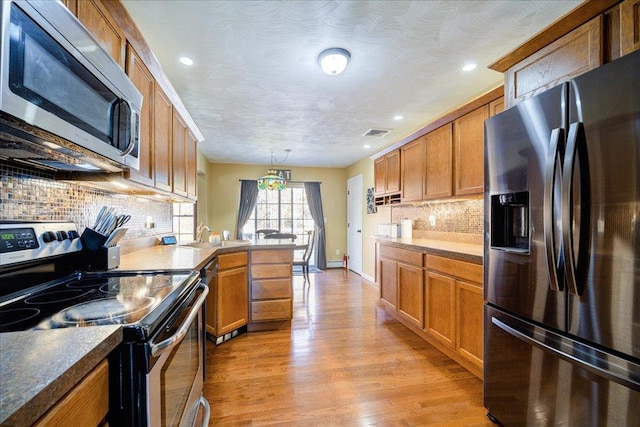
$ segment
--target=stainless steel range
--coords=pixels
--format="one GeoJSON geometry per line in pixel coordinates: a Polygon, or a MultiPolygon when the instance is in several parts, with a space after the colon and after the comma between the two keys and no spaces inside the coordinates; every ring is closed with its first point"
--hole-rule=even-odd
{"type": "Polygon", "coordinates": [[[202,307],[209,288],[200,282],[198,273],[190,271],[85,272],[77,268],[85,263],[82,247],[75,225],[69,222],[0,222],[0,332],[120,324],[123,328],[123,342],[110,356],[110,407],[108,420],[111,425],[126,426],[192,426],[197,417],[207,426],[209,405],[202,396],[204,351],[203,312],[202,307]]]}

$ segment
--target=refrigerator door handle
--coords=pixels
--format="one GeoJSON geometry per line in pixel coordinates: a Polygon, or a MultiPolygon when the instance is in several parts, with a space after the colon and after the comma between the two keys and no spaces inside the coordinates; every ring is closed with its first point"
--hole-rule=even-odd
{"type": "Polygon", "coordinates": [[[550,148],[545,165],[545,172],[543,233],[549,274],[550,288],[555,291],[562,291],[558,277],[558,255],[555,250],[556,236],[554,232],[555,221],[554,214],[555,182],[556,172],[562,161],[560,151],[561,143],[564,139],[564,130],[560,128],[552,129],[550,140],[550,148]]]}
{"type": "Polygon", "coordinates": [[[519,325],[509,325],[492,315],[491,322],[505,332],[518,339],[569,362],[600,376],[640,392],[640,365],[634,363],[562,336],[555,333],[518,320],[513,321],[519,325]]]}
{"type": "Polygon", "coordinates": [[[569,130],[562,174],[562,226],[563,234],[562,242],[565,259],[564,264],[568,290],[571,294],[581,295],[588,266],[589,256],[588,252],[590,236],[590,189],[589,168],[585,133],[583,123],[577,122],[571,124],[569,130]],[[577,252],[574,243],[574,229],[575,217],[574,202],[576,196],[580,198],[576,201],[579,205],[579,222],[577,226],[578,238],[577,252]],[[578,188],[574,188],[574,175],[576,163],[577,163],[579,175],[578,188]]]}

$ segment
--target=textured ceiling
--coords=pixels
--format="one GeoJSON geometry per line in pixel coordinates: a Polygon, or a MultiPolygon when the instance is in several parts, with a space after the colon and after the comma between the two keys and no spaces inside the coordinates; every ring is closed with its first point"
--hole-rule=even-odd
{"type": "Polygon", "coordinates": [[[502,75],[486,67],[577,5],[580,1],[294,1],[125,1],[125,5],[136,22],[205,138],[198,148],[211,162],[269,164],[272,150],[277,161],[282,160],[287,148],[292,150],[284,166],[346,167],[403,138],[436,118],[501,83],[502,75]],[[346,71],[338,76],[325,75],[316,63],[319,53],[329,47],[340,47],[351,51],[351,61],[346,71]],[[383,138],[361,136],[371,128],[393,129],[383,138]],[[190,67],[182,65],[177,59],[185,54],[196,62],[190,67]],[[460,71],[470,61],[479,65],[471,72],[460,71]],[[394,115],[404,115],[404,120],[394,121],[394,115]]]}

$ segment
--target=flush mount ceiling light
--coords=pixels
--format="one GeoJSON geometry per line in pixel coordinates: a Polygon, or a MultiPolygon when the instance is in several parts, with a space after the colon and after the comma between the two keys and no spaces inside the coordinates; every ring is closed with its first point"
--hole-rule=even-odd
{"type": "Polygon", "coordinates": [[[179,59],[182,64],[189,66],[193,65],[194,61],[191,58],[187,57],[182,57],[179,59]]]}
{"type": "Polygon", "coordinates": [[[285,149],[286,154],[284,159],[281,161],[277,161],[271,151],[271,165],[267,172],[267,174],[257,179],[257,185],[260,190],[276,190],[280,191],[286,189],[286,180],[282,176],[278,175],[277,171],[273,167],[274,162],[282,164],[287,160],[288,156],[292,149],[285,149]]]}
{"type": "Polygon", "coordinates": [[[478,66],[474,63],[470,63],[466,65],[461,69],[464,71],[469,71],[473,70],[478,66]]]}
{"type": "Polygon", "coordinates": [[[318,62],[323,71],[327,74],[332,75],[336,75],[341,73],[345,70],[350,59],[350,54],[347,50],[340,48],[330,48],[321,52],[318,58],[318,62]]]}

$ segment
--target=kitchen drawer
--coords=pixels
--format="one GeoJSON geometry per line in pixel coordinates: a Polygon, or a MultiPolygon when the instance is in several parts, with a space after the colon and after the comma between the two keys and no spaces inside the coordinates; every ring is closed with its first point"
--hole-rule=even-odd
{"type": "Polygon", "coordinates": [[[252,285],[251,296],[252,300],[265,299],[291,298],[292,294],[292,283],[291,279],[268,279],[264,280],[253,280],[252,285]]]}
{"type": "Polygon", "coordinates": [[[218,256],[218,261],[220,271],[221,270],[243,266],[246,266],[248,262],[248,255],[246,251],[242,252],[227,254],[223,254],[218,256]]]}
{"type": "Polygon", "coordinates": [[[251,258],[252,264],[279,263],[291,263],[293,258],[293,250],[289,249],[284,249],[280,250],[256,250],[252,251],[251,258]]]}
{"type": "Polygon", "coordinates": [[[292,273],[292,264],[289,263],[285,264],[251,264],[251,276],[252,280],[258,279],[279,278],[284,278],[291,277],[292,273]]]}
{"type": "Polygon", "coordinates": [[[109,403],[108,397],[109,393],[108,362],[104,360],[95,368],[35,423],[34,426],[42,427],[47,426],[74,425],[80,426],[84,425],[91,426],[99,425],[107,415],[109,403]]]}
{"type": "Polygon", "coordinates": [[[445,274],[480,284],[483,284],[483,269],[482,265],[461,261],[433,255],[426,255],[426,269],[434,271],[438,271],[445,274]]]}
{"type": "Polygon", "coordinates": [[[423,262],[424,254],[420,252],[388,246],[383,244],[380,249],[380,256],[391,259],[394,259],[406,264],[411,265],[418,267],[423,267],[423,262]]]}
{"type": "Polygon", "coordinates": [[[292,318],[292,303],[291,299],[278,299],[280,300],[256,301],[251,302],[251,321],[255,322],[281,320],[287,320],[292,318]]]}

